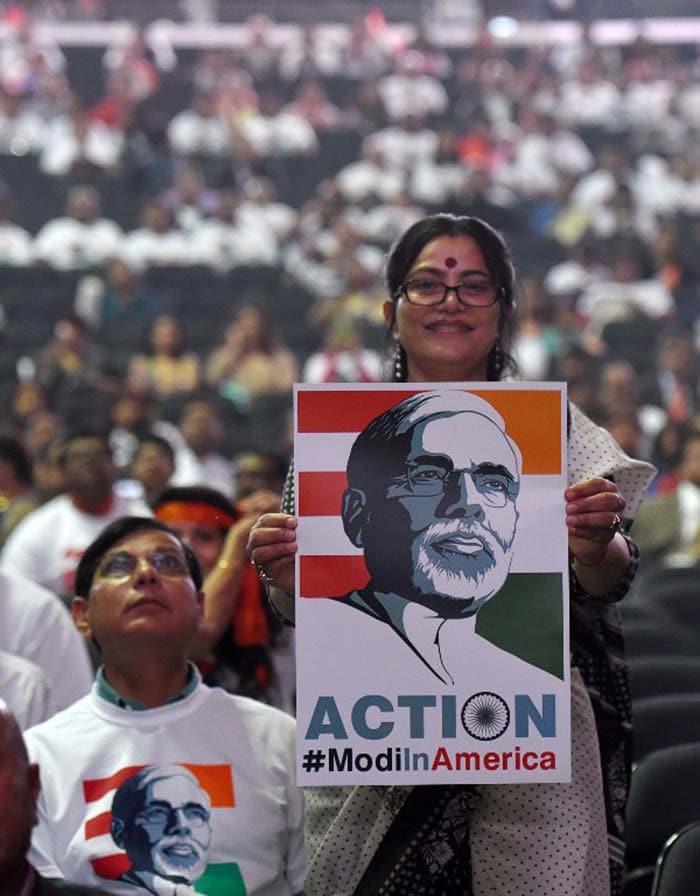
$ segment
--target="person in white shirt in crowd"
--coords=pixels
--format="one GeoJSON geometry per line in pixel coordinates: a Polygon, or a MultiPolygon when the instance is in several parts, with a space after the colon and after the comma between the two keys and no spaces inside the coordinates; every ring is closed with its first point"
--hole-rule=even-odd
{"type": "Polygon", "coordinates": [[[16,655],[0,650],[0,698],[14,714],[21,729],[24,730],[51,717],[56,711],[52,698],[50,684],[44,672],[35,663],[16,655]]]}
{"type": "Polygon", "coordinates": [[[584,126],[592,126],[604,129],[613,130],[619,122],[619,117],[622,111],[622,101],[619,89],[614,82],[600,73],[594,61],[584,60],[575,75],[564,80],[561,90],[561,104],[557,111],[557,118],[573,127],[584,126]]]}
{"type": "Polygon", "coordinates": [[[342,29],[309,25],[304,25],[294,30],[278,48],[278,74],[283,80],[293,82],[305,77],[326,77],[341,74],[341,54],[343,42],[342,29]]]}
{"type": "Polygon", "coordinates": [[[404,191],[386,202],[375,205],[357,219],[356,224],[361,234],[368,242],[375,243],[388,248],[406,229],[425,214],[425,209],[416,204],[408,191],[404,191]]]}
{"type": "Polygon", "coordinates": [[[0,628],[0,650],[28,661],[41,669],[50,685],[52,707],[55,712],[65,708],[90,691],[93,675],[87,649],[77,632],[63,603],[49,590],[22,576],[0,568],[0,612],[3,622],[0,628]]]}
{"type": "Polygon", "coordinates": [[[311,295],[324,300],[336,298],[344,292],[347,284],[347,275],[351,265],[359,265],[364,271],[376,275],[380,272],[383,261],[383,253],[377,246],[363,240],[358,228],[366,226],[366,214],[358,210],[351,210],[345,215],[340,213],[328,222],[329,226],[304,236],[288,245],[284,257],[285,269],[295,281],[304,287],[311,295]]]}
{"type": "Polygon", "coordinates": [[[370,139],[364,139],[361,149],[360,158],[344,166],[335,176],[334,181],[342,196],[348,203],[355,204],[363,203],[369,199],[387,201],[404,192],[406,180],[406,172],[389,160],[379,146],[370,139]]]}
{"type": "Polygon", "coordinates": [[[92,693],[25,735],[31,758],[41,766],[43,784],[29,858],[39,873],[50,879],[109,886],[114,893],[190,894],[215,890],[252,896],[298,896],[303,892],[305,868],[302,795],[294,784],[295,724],[291,716],[256,701],[205,686],[187,656],[202,619],[203,598],[201,570],[194,554],[162,522],[129,516],[112,524],[88,547],[77,573],[73,615],[82,636],[98,644],[102,661],[92,693]]]}
{"type": "Polygon", "coordinates": [[[119,253],[120,257],[136,270],[143,270],[153,267],[186,265],[194,262],[191,240],[183,230],[176,226],[171,212],[161,199],[155,198],[146,202],[141,210],[140,219],[141,226],[125,234],[119,253]]]}
{"type": "Polygon", "coordinates": [[[174,152],[184,157],[195,156],[223,156],[229,150],[228,129],[225,121],[217,108],[216,97],[211,93],[198,92],[193,97],[189,106],[176,114],[169,123],[167,133],[170,145],[174,152]]]}
{"type": "Polygon", "coordinates": [[[232,497],[232,463],[216,450],[223,438],[223,430],[212,401],[206,398],[198,398],[186,403],[178,420],[182,443],[175,446],[175,472],[171,479],[171,484],[175,486],[206,485],[221,491],[228,497],[232,497]]]}
{"type": "Polygon", "coordinates": [[[626,183],[619,184],[613,194],[597,208],[591,216],[588,233],[598,239],[631,238],[640,238],[649,245],[657,236],[658,226],[655,214],[648,204],[643,204],[638,201],[636,194],[626,183]]]}
{"type": "Polygon", "coordinates": [[[392,121],[401,121],[409,115],[438,116],[446,112],[448,105],[448,96],[445,87],[438,78],[424,71],[425,66],[423,54],[418,50],[409,49],[396,57],[394,72],[381,78],[378,83],[378,88],[383,100],[387,117],[392,121]]]}
{"type": "Polygon", "coordinates": [[[258,13],[248,17],[244,23],[245,32],[244,43],[241,52],[245,67],[252,75],[255,81],[263,81],[273,76],[277,69],[278,53],[274,31],[274,23],[270,17],[262,13],[258,13]]]}
{"type": "Polygon", "coordinates": [[[314,384],[327,383],[359,383],[378,382],[382,379],[383,363],[381,356],[377,351],[363,347],[357,322],[341,313],[330,319],[325,329],[323,347],[309,356],[302,370],[302,382],[314,384]]]}
{"type": "Polygon", "coordinates": [[[282,95],[276,90],[269,87],[260,91],[260,106],[258,115],[244,120],[239,125],[240,134],[254,156],[260,158],[283,158],[314,155],[318,151],[319,145],[317,136],[313,127],[296,107],[285,105],[282,95]]]}
{"type": "Polygon", "coordinates": [[[263,216],[253,217],[248,226],[242,226],[239,213],[240,203],[236,191],[231,189],[219,190],[217,207],[213,216],[202,222],[192,236],[190,252],[197,261],[219,271],[228,271],[240,265],[273,266],[279,261],[279,247],[277,235],[273,228],[265,222],[263,216]]]}
{"type": "Polygon", "coordinates": [[[532,181],[545,179],[557,184],[561,172],[579,177],[589,170],[594,165],[594,157],[584,141],[572,130],[559,125],[552,115],[539,115],[527,106],[521,110],[518,122],[519,135],[514,135],[513,145],[514,155],[508,166],[509,182],[527,194],[532,190],[532,181]]]}
{"type": "Polygon", "coordinates": [[[29,266],[33,261],[32,238],[29,232],[11,221],[11,215],[13,200],[9,188],[4,182],[0,180],[0,266],[23,267],[29,266]]]}
{"type": "Polygon", "coordinates": [[[670,291],[660,275],[644,276],[639,260],[634,252],[620,249],[612,259],[608,277],[590,283],[581,293],[576,304],[576,311],[587,319],[590,328],[589,332],[602,328],[610,320],[628,315],[633,309],[637,309],[650,318],[661,320],[673,314],[675,305],[670,291]]]}
{"type": "Polygon", "coordinates": [[[572,201],[592,213],[598,209],[613,196],[619,186],[626,182],[631,168],[627,150],[620,145],[608,144],[601,148],[597,160],[597,167],[580,178],[572,194],[572,201]]]}
{"type": "Polygon", "coordinates": [[[388,163],[404,171],[408,171],[419,162],[434,158],[438,148],[439,138],[437,133],[426,125],[425,116],[408,112],[401,120],[369,135],[367,141],[370,147],[379,149],[388,163]]]}
{"type": "Polygon", "coordinates": [[[213,213],[217,201],[215,192],[207,186],[204,176],[200,168],[192,163],[186,163],[176,170],[175,179],[172,187],[161,197],[166,208],[171,212],[178,227],[188,235],[197,228],[204,219],[213,213]]]}
{"type": "Polygon", "coordinates": [[[84,169],[108,172],[116,167],[120,159],[124,143],[124,136],[121,130],[110,127],[103,122],[90,117],[75,99],[68,115],[56,116],[46,128],[44,142],[39,158],[39,168],[44,174],[55,177],[64,177],[70,173],[84,169]]]}
{"type": "Polygon", "coordinates": [[[65,492],[35,510],[22,520],[9,536],[0,556],[1,569],[22,575],[60,595],[71,594],[75,570],[84,549],[109,522],[130,512],[148,514],[148,507],[140,500],[127,500],[113,490],[114,468],[106,436],[93,430],[75,431],[65,438],[63,450],[63,464],[65,492]]]}
{"type": "Polygon", "coordinates": [[[296,91],[293,99],[284,109],[296,115],[301,115],[314,129],[319,134],[336,130],[342,121],[343,114],[340,108],[330,101],[327,91],[322,81],[316,78],[309,78],[301,83],[296,91]]]}
{"type": "Polygon", "coordinates": [[[47,29],[34,27],[25,4],[12,4],[5,11],[3,32],[0,38],[0,83],[5,90],[14,93],[30,90],[43,71],[58,73],[65,70],[67,63],[66,58],[58,42],[47,29]]]}
{"type": "Polygon", "coordinates": [[[78,269],[98,265],[118,253],[123,237],[122,229],[112,220],[100,217],[100,196],[95,188],[88,186],[74,186],[67,194],[65,215],[48,221],[40,230],[34,240],[33,250],[37,260],[59,270],[78,269]]]}
{"type": "Polygon", "coordinates": [[[0,95],[0,154],[17,156],[32,155],[39,153],[44,142],[46,123],[40,114],[33,109],[24,95],[8,93],[3,91],[0,95]]]}
{"type": "Polygon", "coordinates": [[[383,39],[381,27],[373,28],[370,23],[376,23],[383,17],[379,10],[364,16],[359,16],[350,24],[345,40],[340,48],[340,69],[346,78],[373,83],[388,69],[391,54],[383,39]]]}
{"type": "Polygon", "coordinates": [[[459,152],[459,135],[453,127],[445,126],[438,129],[438,143],[434,156],[421,159],[415,164],[409,179],[409,192],[414,201],[422,205],[448,207],[461,189],[465,176],[469,169],[467,163],[461,160],[459,152]]]}
{"type": "Polygon", "coordinates": [[[237,209],[237,217],[240,227],[244,229],[250,228],[254,230],[267,229],[272,230],[279,240],[283,240],[289,237],[296,226],[298,219],[298,212],[289,205],[279,200],[277,189],[273,180],[267,177],[252,177],[246,181],[243,187],[243,198],[237,209]]]}
{"type": "Polygon", "coordinates": [[[621,110],[628,127],[638,132],[644,133],[654,129],[657,122],[664,119],[668,116],[673,98],[678,88],[673,78],[663,75],[661,71],[655,71],[652,65],[637,67],[623,87],[621,99],[621,110]]]}

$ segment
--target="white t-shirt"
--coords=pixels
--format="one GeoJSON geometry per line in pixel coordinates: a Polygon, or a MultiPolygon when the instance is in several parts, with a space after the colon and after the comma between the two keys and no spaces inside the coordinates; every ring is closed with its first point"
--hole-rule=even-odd
{"type": "Polygon", "coordinates": [[[0,649],[32,661],[42,669],[51,685],[54,706],[56,710],[64,709],[89,692],[93,681],[93,672],[83,640],[74,627],[68,611],[53,593],[25,578],[5,570],[0,570],[0,649]]]}
{"type": "Polygon", "coordinates": [[[56,218],[47,222],[35,237],[33,248],[37,259],[56,269],[69,270],[92,266],[103,263],[112,256],[118,255],[123,237],[122,231],[114,221],[102,218],[87,223],[68,216],[56,218]]]}
{"type": "Polygon", "coordinates": [[[39,819],[28,858],[42,876],[105,887],[116,894],[143,892],[146,885],[129,883],[151,861],[160,874],[142,873],[141,881],[147,880],[151,892],[176,896],[196,883],[198,893],[249,896],[288,896],[303,890],[305,867],[303,832],[303,801],[294,776],[294,720],[280,710],[200,684],[181,701],[141,712],[120,708],[93,693],[26,734],[28,751],[41,768],[42,788],[38,806],[39,819]],[[127,797],[126,812],[113,801],[119,786],[147,767],[158,781],[127,797]],[[176,887],[168,877],[168,864],[186,878],[186,887],[176,887]],[[136,867],[132,864],[138,845],[152,857],[136,867]],[[141,837],[133,830],[142,826],[141,837]]]}
{"type": "Polygon", "coordinates": [[[128,500],[116,494],[112,506],[104,515],[94,515],[85,513],[78,509],[67,494],[58,496],[32,512],[20,522],[7,539],[0,558],[0,568],[15,571],[59,594],[72,594],[76,567],[85,549],[110,522],[125,515],[152,516],[151,510],[140,500],[128,500]]]}
{"type": "Polygon", "coordinates": [[[50,686],[45,674],[35,663],[23,658],[0,650],[0,696],[15,716],[21,729],[24,730],[49,718],[55,711],[51,696],[50,686]]]}
{"type": "Polygon", "coordinates": [[[175,471],[170,484],[174,486],[195,486],[206,485],[220,491],[226,496],[231,497],[233,493],[233,472],[231,462],[222,456],[214,452],[209,453],[203,457],[197,457],[190,448],[186,445],[176,451],[176,464],[175,471]]]}

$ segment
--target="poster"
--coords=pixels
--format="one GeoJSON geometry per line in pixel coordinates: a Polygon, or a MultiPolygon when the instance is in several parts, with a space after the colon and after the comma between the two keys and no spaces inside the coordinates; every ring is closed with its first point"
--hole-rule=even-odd
{"type": "Polygon", "coordinates": [[[569,782],[570,778],[570,701],[568,621],[568,560],[564,494],[566,486],[566,393],[561,384],[448,384],[296,386],[295,393],[295,467],[299,547],[296,571],[298,783],[303,785],[569,782]]]}

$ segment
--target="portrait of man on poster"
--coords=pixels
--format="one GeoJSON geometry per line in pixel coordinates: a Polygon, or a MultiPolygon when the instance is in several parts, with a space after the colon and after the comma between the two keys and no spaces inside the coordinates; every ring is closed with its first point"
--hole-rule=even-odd
{"type": "Polygon", "coordinates": [[[453,676],[442,642],[446,623],[471,618],[500,591],[509,576],[519,516],[518,505],[522,467],[520,450],[505,430],[504,420],[486,400],[467,392],[455,390],[444,392],[425,392],[409,397],[372,420],[354,441],[347,464],[348,486],[343,495],[341,513],[344,532],[356,548],[362,548],[370,580],[365,587],[342,596],[340,601],[388,625],[441,681],[452,682],[453,676]]]}
{"type": "Polygon", "coordinates": [[[181,766],[148,766],[126,780],[116,791],[112,806],[111,835],[116,844],[125,851],[132,866],[120,880],[138,885],[150,893],[160,894],[167,883],[180,885],[176,893],[195,893],[190,888],[205,871],[211,839],[210,813],[211,801],[193,774],[181,766]]]}

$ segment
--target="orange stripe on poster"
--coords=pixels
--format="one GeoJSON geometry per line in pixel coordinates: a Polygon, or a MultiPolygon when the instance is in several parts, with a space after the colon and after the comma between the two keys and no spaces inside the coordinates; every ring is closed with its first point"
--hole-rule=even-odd
{"type": "Polygon", "coordinates": [[[299,495],[298,514],[306,516],[339,516],[341,511],[342,496],[347,486],[347,477],[345,473],[327,472],[307,472],[299,473],[299,495]]]}
{"type": "Polygon", "coordinates": [[[181,764],[194,774],[201,786],[208,794],[211,800],[212,808],[230,808],[235,806],[235,799],[231,767],[225,764],[217,765],[202,765],[183,763],[181,764]]]}
{"type": "MultiPolygon", "coordinates": [[[[514,389],[505,391],[495,390],[470,390],[489,402],[505,419],[507,432],[519,446],[523,459],[523,474],[551,475],[560,473],[562,468],[560,432],[560,392],[552,390],[514,389]]],[[[417,391],[374,391],[344,390],[340,391],[301,392],[297,393],[298,427],[299,433],[322,433],[359,432],[375,417],[417,391]]]]}
{"type": "Polygon", "coordinates": [[[351,590],[364,587],[370,578],[362,556],[350,555],[348,556],[301,556],[300,561],[300,593],[303,598],[339,597],[351,590]]]}
{"type": "Polygon", "coordinates": [[[474,391],[474,393],[489,401],[505,420],[507,433],[517,443],[523,458],[523,473],[534,475],[557,475],[562,469],[560,420],[561,392],[551,390],[474,391]]]}

